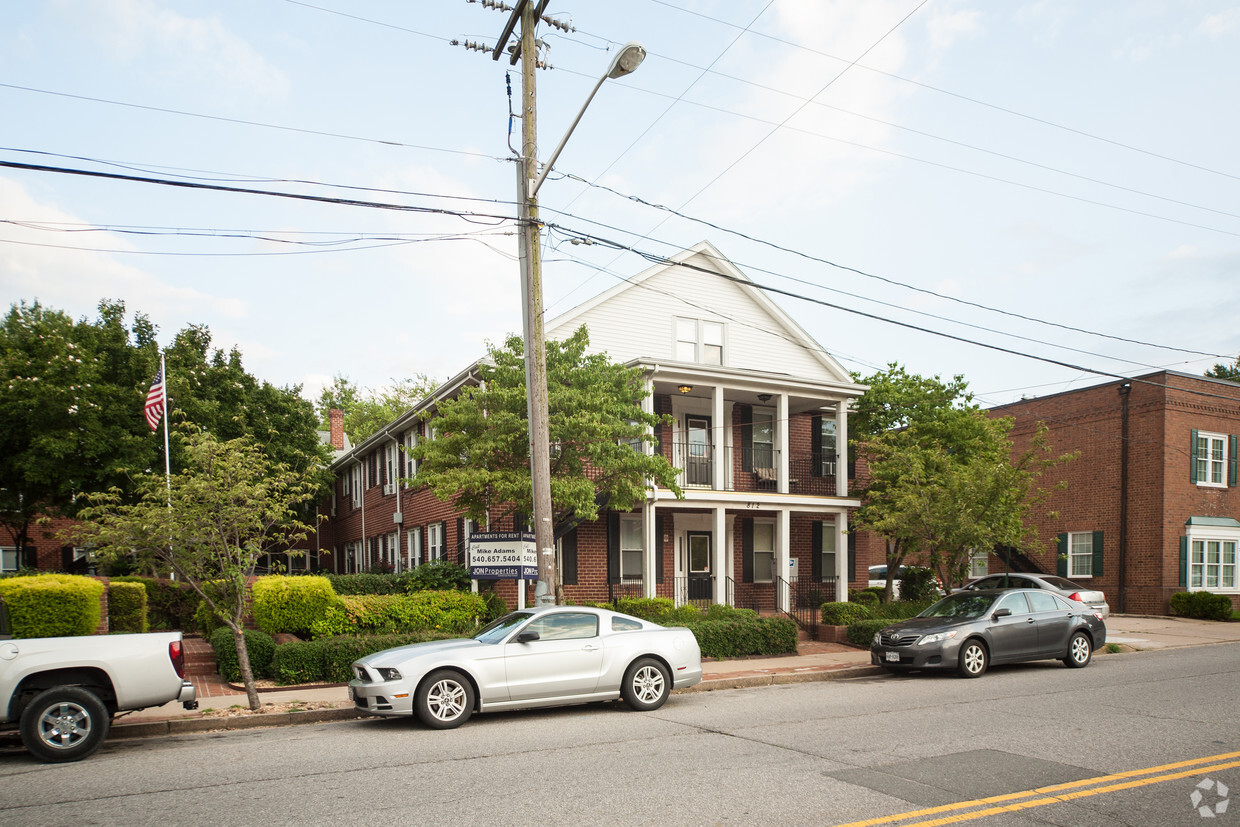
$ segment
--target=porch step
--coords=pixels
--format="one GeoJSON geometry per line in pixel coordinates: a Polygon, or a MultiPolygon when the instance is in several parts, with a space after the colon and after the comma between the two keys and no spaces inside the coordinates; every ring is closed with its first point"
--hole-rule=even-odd
{"type": "Polygon", "coordinates": [[[185,638],[183,644],[185,659],[185,674],[190,675],[215,675],[218,671],[218,666],[213,648],[205,641],[200,638],[185,638]]]}

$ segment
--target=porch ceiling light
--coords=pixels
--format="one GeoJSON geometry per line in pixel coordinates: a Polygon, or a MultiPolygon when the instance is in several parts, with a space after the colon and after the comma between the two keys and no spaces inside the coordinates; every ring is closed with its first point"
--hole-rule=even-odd
{"type": "Polygon", "coordinates": [[[758,400],[764,403],[769,402],[772,398],[772,394],[766,393],[762,393],[757,395],[758,400]]]}
{"type": "Polygon", "coordinates": [[[688,394],[693,389],[693,385],[683,384],[677,387],[678,391],[683,394],[688,394]]]}

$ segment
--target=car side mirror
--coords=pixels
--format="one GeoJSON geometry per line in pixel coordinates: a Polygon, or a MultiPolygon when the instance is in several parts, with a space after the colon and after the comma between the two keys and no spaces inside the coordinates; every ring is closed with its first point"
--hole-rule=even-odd
{"type": "Polygon", "coordinates": [[[524,631],[519,633],[516,639],[518,643],[526,643],[540,639],[540,634],[536,631],[524,631]]]}
{"type": "Polygon", "coordinates": [[[1000,618],[1010,616],[1012,613],[1010,609],[1006,608],[1002,608],[995,611],[992,616],[996,620],[1000,618]]]}

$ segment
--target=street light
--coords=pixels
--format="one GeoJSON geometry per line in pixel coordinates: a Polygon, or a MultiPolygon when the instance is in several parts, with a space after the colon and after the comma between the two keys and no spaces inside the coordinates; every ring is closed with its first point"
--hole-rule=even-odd
{"type": "Polygon", "coordinates": [[[645,49],[637,43],[628,43],[616,53],[604,74],[598,81],[541,172],[537,168],[537,141],[535,95],[534,22],[530,3],[526,3],[522,21],[523,83],[523,151],[518,170],[518,197],[522,227],[521,256],[522,291],[524,296],[523,325],[527,390],[527,413],[530,432],[530,453],[534,530],[538,561],[538,580],[535,593],[535,605],[550,605],[556,602],[555,588],[556,574],[553,519],[550,488],[548,401],[545,348],[537,192],[605,79],[622,77],[634,71],[645,57],[645,49]]]}

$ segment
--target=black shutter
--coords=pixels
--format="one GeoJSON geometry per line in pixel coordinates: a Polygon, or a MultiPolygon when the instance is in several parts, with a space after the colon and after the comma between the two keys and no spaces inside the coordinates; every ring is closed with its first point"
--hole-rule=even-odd
{"type": "Polygon", "coordinates": [[[1233,434],[1228,436],[1228,483],[1229,487],[1237,487],[1237,452],[1239,440],[1237,435],[1233,434]]]}
{"type": "Polygon", "coordinates": [[[1185,535],[1180,537],[1179,562],[1179,586],[1186,589],[1188,585],[1188,572],[1189,568],[1188,559],[1188,539],[1185,535]]]}
{"type": "Polygon", "coordinates": [[[746,405],[737,405],[738,422],[741,427],[742,452],[741,471],[752,471],[754,466],[753,459],[753,449],[752,406],[746,405]]]}
{"type": "MultiPolygon", "coordinates": [[[[817,477],[823,476],[823,471],[825,458],[822,437],[822,418],[819,414],[811,417],[811,475],[817,477]]],[[[815,581],[819,581],[819,577],[814,577],[815,581]]]]}
{"type": "Polygon", "coordinates": [[[466,549],[464,527],[464,519],[457,517],[456,522],[457,553],[458,563],[463,566],[466,565],[466,549]]]}
{"type": "Polygon", "coordinates": [[[1092,576],[1099,576],[1103,574],[1103,565],[1104,561],[1103,546],[1103,531],[1094,531],[1092,540],[1093,544],[1092,553],[1092,576]]]}
{"type": "Polygon", "coordinates": [[[1194,483],[1198,483],[1197,472],[1197,466],[1198,430],[1192,429],[1190,435],[1190,448],[1189,452],[1190,462],[1190,482],[1194,483]]]}
{"type": "Polygon", "coordinates": [[[656,583],[664,583],[665,560],[664,535],[665,516],[657,512],[655,520],[656,531],[655,542],[655,551],[656,583]]]}
{"type": "Polygon", "coordinates": [[[620,582],[620,517],[619,512],[608,512],[607,519],[607,564],[608,582],[614,584],[620,582]]]}
{"type": "Polygon", "coordinates": [[[73,546],[61,546],[61,570],[65,572],[72,572],[74,567],[73,546]]]}
{"type": "Polygon", "coordinates": [[[846,545],[847,551],[847,571],[849,583],[856,581],[856,536],[855,532],[851,531],[847,535],[847,541],[846,545]]]}
{"type": "Polygon", "coordinates": [[[754,522],[752,518],[741,518],[742,548],[742,583],[754,583],[754,522]]]}
{"type": "MultiPolygon", "coordinates": [[[[815,520],[811,525],[812,529],[811,552],[811,581],[816,582],[823,582],[822,555],[823,523],[815,520]]],[[[830,576],[834,576],[834,572],[830,572],[830,576]]]]}
{"type": "Polygon", "coordinates": [[[561,552],[561,581],[564,586],[577,585],[578,579],[577,529],[575,527],[560,538],[561,552]]]}
{"type": "Polygon", "coordinates": [[[1065,532],[1057,535],[1056,539],[1057,557],[1057,574],[1063,577],[1067,577],[1068,571],[1068,536],[1065,532]]]}

